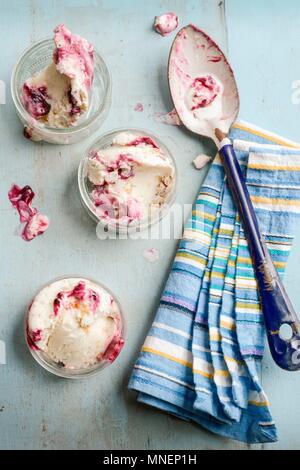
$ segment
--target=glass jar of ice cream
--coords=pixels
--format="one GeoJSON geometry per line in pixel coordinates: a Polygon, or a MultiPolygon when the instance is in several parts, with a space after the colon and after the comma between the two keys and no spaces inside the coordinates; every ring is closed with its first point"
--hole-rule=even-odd
{"type": "Polygon", "coordinates": [[[111,102],[111,77],[107,66],[100,54],[94,50],[93,45],[77,34],[72,34],[63,24],[54,29],[54,39],[46,39],[38,42],[24,51],[14,68],[11,80],[11,87],[12,97],[19,117],[24,126],[24,136],[34,141],[44,141],[56,144],[70,144],[78,142],[92,135],[102,124],[109,110],[111,102]]]}
{"type": "Polygon", "coordinates": [[[42,288],[34,298],[27,312],[24,325],[26,341],[32,355],[40,365],[50,372],[61,377],[76,379],[94,375],[112,363],[117,358],[123,347],[125,339],[125,320],[119,303],[111,292],[104,286],[98,282],[82,277],[73,276],[56,279],[42,288]]]}
{"type": "Polygon", "coordinates": [[[82,202],[85,208],[94,221],[102,226],[107,230],[120,233],[134,232],[144,230],[156,223],[167,213],[174,200],[176,187],[177,173],[175,161],[169,149],[161,139],[147,131],[139,129],[118,129],[110,132],[102,136],[90,146],[80,164],[78,172],[78,182],[82,202]]]}

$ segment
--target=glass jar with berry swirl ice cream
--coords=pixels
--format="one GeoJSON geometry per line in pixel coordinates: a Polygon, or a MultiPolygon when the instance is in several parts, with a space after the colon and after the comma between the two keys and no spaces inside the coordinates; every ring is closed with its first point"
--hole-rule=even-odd
{"type": "Polygon", "coordinates": [[[33,141],[45,141],[57,144],[70,144],[78,142],[92,135],[102,124],[109,110],[111,101],[111,78],[107,65],[101,56],[94,48],[93,44],[83,37],[70,31],[64,24],[60,24],[54,30],[53,38],[42,40],[25,50],[16,64],[13,71],[11,81],[11,90],[14,103],[19,117],[24,126],[24,136],[33,141]]]}
{"type": "Polygon", "coordinates": [[[125,321],[119,304],[115,297],[108,289],[98,282],[82,277],[73,276],[56,279],[48,284],[40,290],[33,300],[26,314],[24,324],[26,341],[31,353],[38,363],[50,372],[61,377],[77,379],[93,375],[115,361],[124,346],[125,338],[125,321]]]}
{"type": "Polygon", "coordinates": [[[168,211],[174,200],[176,187],[177,173],[175,161],[170,151],[162,140],[148,131],[137,129],[119,129],[108,133],[99,138],[87,151],[79,166],[78,177],[79,188],[82,202],[89,215],[101,226],[107,230],[119,233],[134,232],[144,230],[160,220],[168,211]]]}

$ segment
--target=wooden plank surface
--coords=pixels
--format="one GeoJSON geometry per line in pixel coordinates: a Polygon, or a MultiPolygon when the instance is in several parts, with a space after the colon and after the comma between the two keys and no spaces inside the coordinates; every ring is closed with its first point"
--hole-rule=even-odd
{"type": "MultiPolygon", "coordinates": [[[[228,53],[236,72],[241,92],[243,118],[282,133],[296,140],[300,140],[298,121],[299,108],[291,103],[291,81],[297,80],[300,30],[292,19],[299,17],[300,3],[296,0],[280,1],[202,0],[153,0],[146,2],[135,0],[12,0],[0,3],[0,18],[2,49],[0,60],[0,77],[7,85],[7,103],[0,106],[0,144],[1,278],[0,339],[6,342],[7,364],[0,366],[0,448],[123,449],[224,449],[249,447],[213,435],[195,425],[182,422],[163,413],[136,403],[135,394],[127,392],[126,387],[130,371],[151,321],[176,245],[176,240],[112,240],[100,241],[96,238],[95,227],[81,207],[76,180],[78,164],[90,142],[66,147],[30,143],[23,138],[9,92],[9,84],[12,67],[23,49],[36,40],[50,35],[54,26],[64,21],[71,30],[87,37],[104,56],[111,70],[113,79],[113,102],[108,118],[98,134],[119,127],[140,127],[154,132],[164,139],[174,153],[179,168],[178,203],[192,203],[206,171],[196,172],[190,162],[200,152],[213,152],[211,148],[181,129],[157,123],[155,113],[170,111],[171,106],[166,79],[166,63],[173,35],[164,39],[151,30],[154,15],[172,10],[178,13],[181,25],[193,21],[211,34],[228,53]],[[52,278],[67,274],[77,274],[98,279],[111,287],[120,300],[127,316],[128,326],[128,342],[118,362],[93,379],[75,382],[59,379],[45,372],[32,360],[24,342],[22,321],[25,309],[38,288],[52,278]],[[22,185],[30,184],[37,193],[36,205],[51,218],[51,225],[46,235],[27,244],[14,234],[18,221],[7,200],[7,190],[12,182],[22,185]],[[142,256],[144,249],[153,246],[159,249],[161,261],[150,265],[142,256]],[[136,102],[143,102],[144,113],[134,112],[136,102]]],[[[280,432],[280,442],[270,448],[296,448],[300,446],[298,427],[300,412],[297,401],[300,375],[281,372],[266,356],[263,378],[280,432]]],[[[297,275],[300,256],[300,237],[297,238],[285,280],[296,306],[300,312],[300,300],[297,275]]]]}

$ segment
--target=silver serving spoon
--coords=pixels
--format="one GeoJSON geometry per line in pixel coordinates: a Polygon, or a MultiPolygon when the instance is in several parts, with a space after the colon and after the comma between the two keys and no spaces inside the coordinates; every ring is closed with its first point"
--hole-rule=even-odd
{"type": "Polygon", "coordinates": [[[227,177],[227,181],[240,214],[251,252],[253,264],[259,288],[262,309],[264,316],[268,340],[272,356],[277,365],[286,370],[300,370],[300,323],[276,270],[259,228],[248,190],[231,142],[227,136],[232,125],[236,119],[239,111],[239,95],[233,72],[224,54],[213,40],[205,33],[194,25],[188,25],[180,30],[174,40],[169,57],[168,72],[170,90],[174,105],[181,121],[187,128],[197,134],[211,138],[216,144],[219,150],[227,177]],[[283,325],[287,325],[290,331],[288,338],[284,338],[282,332],[283,325]]]}

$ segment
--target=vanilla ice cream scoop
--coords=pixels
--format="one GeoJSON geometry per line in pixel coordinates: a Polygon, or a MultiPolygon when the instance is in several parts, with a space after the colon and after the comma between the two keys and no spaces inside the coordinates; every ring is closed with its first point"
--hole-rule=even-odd
{"type": "Polygon", "coordinates": [[[66,278],[54,282],[41,290],[32,302],[27,315],[27,341],[29,346],[33,351],[40,352],[63,368],[76,370],[88,368],[100,362],[111,362],[115,360],[124,345],[122,320],[119,307],[115,300],[109,292],[98,284],[89,280],[80,278],[66,278]]]}
{"type": "Polygon", "coordinates": [[[94,71],[94,52],[92,44],[78,35],[73,34],[67,29],[65,25],[59,25],[54,31],[54,42],[55,46],[53,54],[53,62],[43,69],[38,73],[30,78],[24,83],[22,93],[22,100],[25,107],[31,116],[51,127],[64,128],[74,125],[80,116],[87,111],[89,104],[89,94],[92,86],[94,71]]]}
{"type": "Polygon", "coordinates": [[[87,178],[91,186],[90,195],[99,218],[109,223],[117,223],[121,225],[126,225],[144,221],[155,214],[169,199],[174,186],[175,174],[174,164],[171,160],[151,137],[144,135],[138,135],[127,132],[121,132],[114,137],[110,146],[90,153],[87,165],[87,178]]]}

